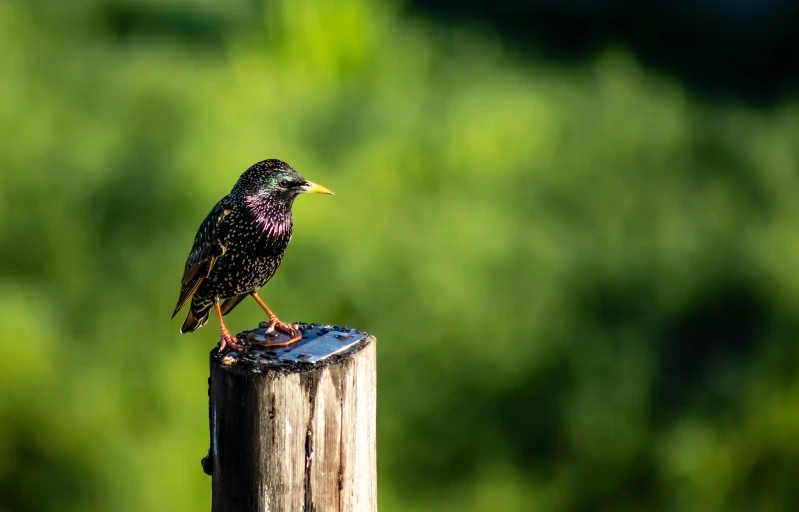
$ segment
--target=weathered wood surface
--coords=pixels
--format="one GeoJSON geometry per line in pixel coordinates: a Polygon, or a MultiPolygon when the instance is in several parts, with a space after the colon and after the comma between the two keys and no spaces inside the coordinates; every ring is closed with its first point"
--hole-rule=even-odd
{"type": "MultiPolygon", "coordinates": [[[[212,512],[376,511],[376,343],[373,337],[353,330],[316,324],[304,327],[303,340],[286,349],[268,349],[255,345],[237,355],[220,358],[212,351],[211,357],[210,402],[211,449],[202,467],[212,475],[212,512]]],[[[263,329],[249,332],[249,340],[263,341],[263,329]]]]}

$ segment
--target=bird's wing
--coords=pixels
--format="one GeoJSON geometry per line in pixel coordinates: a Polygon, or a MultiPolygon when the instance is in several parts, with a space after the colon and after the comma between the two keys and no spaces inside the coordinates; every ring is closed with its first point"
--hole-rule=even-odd
{"type": "Polygon", "coordinates": [[[226,205],[225,200],[221,200],[212,210],[203,222],[198,230],[192,249],[188,257],[182,279],[180,295],[174,312],[172,316],[173,318],[197,290],[205,278],[209,276],[216,262],[226,252],[226,247],[220,241],[219,232],[225,218],[231,211],[226,205]]]}
{"type": "Polygon", "coordinates": [[[245,298],[250,294],[244,294],[239,295],[229,298],[222,302],[221,307],[221,311],[222,315],[227,315],[231,311],[245,298]]]}

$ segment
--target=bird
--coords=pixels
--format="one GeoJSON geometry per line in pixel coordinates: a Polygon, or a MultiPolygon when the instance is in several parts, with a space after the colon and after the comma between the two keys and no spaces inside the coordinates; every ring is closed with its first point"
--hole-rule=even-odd
{"type": "Polygon", "coordinates": [[[212,309],[216,312],[220,330],[219,354],[228,347],[232,350],[243,350],[243,344],[227,330],[222,318],[248,296],[252,297],[266,313],[269,321],[262,324],[268,332],[281,331],[289,335],[290,340],[269,346],[289,345],[299,340],[298,329],[293,325],[280,321],[258,294],[258,290],[272,278],[280,264],[292,235],[293,222],[291,210],[296,197],[302,193],[333,194],[329,189],[306,180],[290,165],[278,159],[268,159],[255,163],[242,173],[229,194],[222,198],[211,210],[200,225],[188,256],[182,278],[179,297],[172,318],[189,302],[188,312],[180,329],[181,333],[193,332],[206,323],[212,309]]]}

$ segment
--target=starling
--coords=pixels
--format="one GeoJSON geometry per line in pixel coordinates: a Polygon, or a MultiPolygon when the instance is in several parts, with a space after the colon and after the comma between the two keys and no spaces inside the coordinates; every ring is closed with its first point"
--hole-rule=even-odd
{"type": "Polygon", "coordinates": [[[332,194],[331,190],[306,180],[291,166],[279,160],[271,159],[254,164],[242,174],[230,193],[218,202],[200,225],[186,263],[178,302],[172,317],[191,299],[188,313],[181,327],[181,333],[193,332],[206,323],[211,309],[215,310],[220,326],[221,336],[219,352],[227,346],[235,349],[241,348],[239,342],[225,327],[222,317],[228,313],[248,295],[252,296],[268,316],[267,332],[281,331],[292,337],[289,341],[274,345],[287,345],[301,339],[295,326],[280,321],[257,294],[258,289],[268,282],[279,266],[292,234],[292,205],[297,195],[304,192],[332,194]]]}

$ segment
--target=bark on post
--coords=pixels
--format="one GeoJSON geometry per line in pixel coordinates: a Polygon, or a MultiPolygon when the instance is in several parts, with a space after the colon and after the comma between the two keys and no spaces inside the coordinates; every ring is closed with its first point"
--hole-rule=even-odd
{"type": "MultiPolygon", "coordinates": [[[[202,467],[212,476],[212,512],[376,511],[376,350],[374,337],[346,328],[315,324],[303,326],[303,340],[287,348],[270,348],[254,344],[241,353],[220,358],[213,350],[211,354],[210,407],[211,447],[202,467]]],[[[262,328],[239,335],[254,342],[277,341],[281,339],[267,339],[262,328]]]]}

